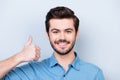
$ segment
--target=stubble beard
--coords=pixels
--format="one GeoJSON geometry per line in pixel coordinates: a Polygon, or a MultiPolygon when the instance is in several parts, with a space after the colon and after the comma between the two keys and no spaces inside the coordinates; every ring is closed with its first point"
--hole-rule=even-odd
{"type": "MultiPolygon", "coordinates": [[[[68,49],[64,51],[65,50],[61,51],[57,49],[56,48],[51,41],[50,39],[50,43],[55,52],[60,55],[66,55],[71,52],[71,51],[74,47],[76,39],[71,43],[71,44],[69,48],[68,49]]],[[[68,44],[70,44],[70,42],[66,40],[62,40],[68,44]]],[[[58,41],[53,42],[56,44],[56,42],[62,41],[60,40],[58,41]]]]}

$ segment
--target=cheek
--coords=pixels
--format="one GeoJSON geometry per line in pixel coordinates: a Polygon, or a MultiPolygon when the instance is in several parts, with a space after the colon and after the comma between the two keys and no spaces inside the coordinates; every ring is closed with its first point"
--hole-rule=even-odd
{"type": "Polygon", "coordinates": [[[69,35],[69,37],[68,35],[66,39],[70,41],[74,41],[76,39],[76,35],[69,35]]]}
{"type": "Polygon", "coordinates": [[[52,43],[53,42],[56,40],[56,36],[50,35],[49,34],[49,39],[52,43]]]}

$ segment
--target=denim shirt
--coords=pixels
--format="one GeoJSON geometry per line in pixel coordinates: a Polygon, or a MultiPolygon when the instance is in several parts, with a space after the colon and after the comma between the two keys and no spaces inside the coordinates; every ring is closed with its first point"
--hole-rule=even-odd
{"type": "Polygon", "coordinates": [[[0,79],[1,80],[104,80],[104,77],[102,72],[101,69],[94,65],[83,61],[79,59],[78,55],[75,52],[76,57],[74,61],[73,60],[72,64],[70,64],[68,65],[68,69],[66,72],[63,68],[57,61],[54,55],[51,56],[51,57],[44,60],[40,62],[31,62],[25,65],[18,67],[17,67],[9,72],[4,78],[0,79]]]}

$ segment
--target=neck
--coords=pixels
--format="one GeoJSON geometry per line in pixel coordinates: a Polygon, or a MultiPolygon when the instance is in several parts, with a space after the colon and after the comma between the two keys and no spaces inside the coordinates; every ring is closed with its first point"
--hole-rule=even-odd
{"type": "Polygon", "coordinates": [[[54,53],[55,57],[60,65],[64,68],[65,71],[69,70],[68,69],[68,65],[72,63],[74,61],[75,57],[74,51],[72,49],[72,51],[65,55],[60,55],[57,53],[56,52],[54,53]]]}

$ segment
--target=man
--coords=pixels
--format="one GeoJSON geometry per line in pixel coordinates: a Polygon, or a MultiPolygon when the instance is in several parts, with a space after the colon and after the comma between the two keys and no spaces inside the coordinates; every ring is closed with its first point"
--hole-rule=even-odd
{"type": "Polygon", "coordinates": [[[32,37],[30,37],[28,41],[25,45],[24,50],[19,53],[6,60],[0,62],[0,68],[1,66],[0,74],[1,80],[104,80],[104,78],[101,69],[94,65],[80,60],[76,52],[74,52],[74,48],[73,48],[77,37],[78,35],[79,20],[72,10],[66,7],[60,6],[62,7],[56,7],[51,9],[47,14],[45,23],[46,25],[46,29],[47,35],[51,45],[54,50],[54,54],[51,57],[40,62],[31,62],[27,64],[20,67],[14,67],[23,62],[35,60],[38,60],[40,56],[39,54],[40,50],[38,46],[32,44],[32,37]]]}

